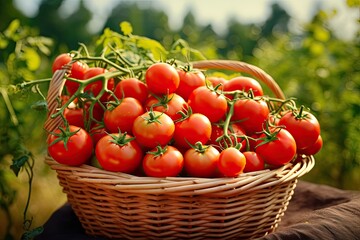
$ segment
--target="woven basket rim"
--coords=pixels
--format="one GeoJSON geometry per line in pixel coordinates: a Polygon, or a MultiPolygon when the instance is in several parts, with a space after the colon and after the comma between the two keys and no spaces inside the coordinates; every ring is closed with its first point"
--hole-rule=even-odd
{"type": "Polygon", "coordinates": [[[217,195],[221,195],[232,194],[240,192],[246,192],[271,187],[280,183],[294,180],[306,174],[313,168],[315,161],[314,156],[309,156],[296,163],[289,163],[281,167],[272,170],[268,169],[240,174],[239,176],[230,178],[228,177],[208,178],[185,177],[165,177],[163,178],[133,175],[120,172],[111,172],[89,165],[85,164],[78,166],[71,166],[58,163],[49,156],[45,156],[45,161],[50,167],[68,178],[72,178],[79,182],[86,184],[103,184],[117,190],[122,192],[148,194],[166,194],[189,195],[200,195],[204,194],[217,195]]]}

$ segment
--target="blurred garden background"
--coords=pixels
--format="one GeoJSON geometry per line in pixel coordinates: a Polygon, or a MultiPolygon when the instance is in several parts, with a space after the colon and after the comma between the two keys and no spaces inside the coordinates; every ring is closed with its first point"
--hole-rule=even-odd
{"type": "Polygon", "coordinates": [[[323,149],[316,156],[316,167],[302,179],[343,189],[360,190],[360,22],[360,0],[305,1],[300,4],[296,1],[230,1],[225,3],[234,11],[230,14],[225,6],[216,8],[215,1],[150,1],[98,1],[84,0],[76,1],[54,0],[0,0],[0,220],[0,239],[17,239],[26,231],[41,226],[57,208],[66,202],[66,197],[62,192],[55,174],[43,161],[46,149],[43,125],[46,115],[40,93],[46,95],[47,84],[32,85],[31,80],[51,78],[51,63],[58,54],[79,48],[79,42],[91,46],[99,35],[107,28],[119,32],[119,22],[126,21],[131,23],[135,34],[155,39],[167,47],[180,38],[186,40],[190,46],[199,50],[209,59],[227,59],[244,61],[258,66],[270,74],[279,84],[287,96],[296,97],[299,103],[311,108],[313,114],[319,119],[324,143],[323,149]],[[32,180],[30,204],[27,205],[29,197],[29,180],[32,180]]]}

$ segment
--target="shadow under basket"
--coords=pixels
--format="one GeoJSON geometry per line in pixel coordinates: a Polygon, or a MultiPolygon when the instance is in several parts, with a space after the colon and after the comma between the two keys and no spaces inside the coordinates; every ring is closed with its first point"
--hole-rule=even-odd
{"type": "MultiPolygon", "coordinates": [[[[87,165],[75,166],[70,166],[59,164],[47,155],[44,160],[57,174],[60,184],[67,195],[68,200],[87,234],[93,236],[100,236],[113,239],[243,239],[258,238],[275,231],[285,212],[294,192],[298,178],[309,172],[314,167],[315,161],[313,156],[309,156],[296,163],[289,163],[277,169],[244,173],[234,178],[207,178],[173,177],[164,178],[142,177],[121,173],[110,172],[87,165]]],[[[207,60],[193,63],[194,68],[205,69],[220,69],[244,72],[252,75],[267,85],[277,98],[284,99],[284,95],[279,87],[271,77],[258,67],[238,61],[216,60],[207,60]]],[[[69,68],[56,71],[50,84],[47,100],[50,116],[58,110],[57,98],[61,93],[64,83],[64,75],[69,68]]],[[[57,128],[62,120],[58,118],[48,118],[44,127],[49,133],[57,128]]]]}

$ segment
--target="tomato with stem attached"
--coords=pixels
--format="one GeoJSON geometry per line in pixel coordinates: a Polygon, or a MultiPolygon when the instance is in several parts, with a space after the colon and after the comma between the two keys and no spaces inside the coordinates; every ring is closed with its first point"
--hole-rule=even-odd
{"type": "Polygon", "coordinates": [[[183,156],[179,150],[172,146],[166,146],[162,147],[158,145],[156,148],[151,150],[152,151],[147,152],[143,159],[143,164],[142,162],[143,169],[146,175],[152,177],[175,177],[179,175],[183,168],[184,160],[183,156]]]}
{"type": "Polygon", "coordinates": [[[120,129],[122,133],[123,132],[131,133],[134,122],[136,118],[144,113],[144,109],[140,102],[136,99],[131,97],[126,97],[121,100],[118,104],[114,102],[114,105],[110,103],[107,110],[105,111],[103,120],[106,128],[112,133],[117,133],[120,129]]]}
{"type": "Polygon", "coordinates": [[[190,145],[194,145],[198,141],[205,145],[210,139],[212,128],[210,120],[204,115],[199,113],[192,113],[191,108],[189,108],[183,118],[179,120],[175,123],[175,130],[173,140],[174,138],[174,146],[182,149],[186,149],[190,148],[190,145]]]}
{"type": "Polygon", "coordinates": [[[48,140],[48,151],[51,157],[56,161],[62,164],[74,166],[77,166],[85,163],[91,158],[93,150],[93,143],[91,137],[87,131],[80,127],[71,125],[68,125],[64,127],[60,127],[50,134],[48,140]]]}
{"type": "Polygon", "coordinates": [[[193,147],[187,150],[184,154],[184,167],[185,171],[189,176],[196,177],[202,177],[207,178],[214,177],[217,171],[217,166],[220,154],[218,150],[214,147],[210,145],[204,145],[200,142],[197,142],[193,147]]]}
{"type": "Polygon", "coordinates": [[[298,149],[304,149],[314,144],[318,139],[320,135],[320,125],[318,121],[314,115],[304,110],[304,106],[301,106],[299,110],[290,111],[284,114],[280,119],[277,126],[284,126],[291,134],[294,138],[298,149]]]}
{"type": "Polygon", "coordinates": [[[295,139],[293,137],[286,129],[280,128],[271,128],[266,131],[262,134],[260,136],[255,149],[255,152],[259,154],[264,160],[268,164],[276,166],[280,166],[288,163],[293,160],[295,156],[297,151],[295,139]]]}
{"type": "Polygon", "coordinates": [[[98,161],[102,168],[109,171],[116,172],[132,173],[140,166],[143,156],[143,152],[141,148],[131,135],[124,133],[115,133],[104,136],[100,139],[96,145],[95,152],[96,157],[98,161]]]}
{"type": "Polygon", "coordinates": [[[173,120],[166,114],[158,111],[151,110],[139,116],[134,120],[132,131],[134,136],[136,137],[136,141],[140,143],[143,146],[150,149],[155,147],[159,145],[164,146],[168,144],[174,135],[175,127],[173,120]]]}
{"type": "Polygon", "coordinates": [[[187,103],[181,96],[175,93],[172,93],[172,94],[160,96],[155,96],[155,95],[148,97],[145,103],[145,108],[148,110],[152,109],[153,110],[166,113],[169,117],[175,121],[176,120],[181,118],[181,114],[179,112],[185,109],[187,109],[188,104],[187,103]]]}

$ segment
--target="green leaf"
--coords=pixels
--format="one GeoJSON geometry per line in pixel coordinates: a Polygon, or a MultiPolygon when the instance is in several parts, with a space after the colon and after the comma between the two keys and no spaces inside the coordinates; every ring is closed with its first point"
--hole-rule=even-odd
{"type": "Polygon", "coordinates": [[[14,39],[16,37],[15,34],[18,29],[19,29],[20,25],[20,20],[18,19],[13,20],[11,23],[10,23],[8,27],[4,32],[5,36],[9,38],[14,39]]]}
{"type": "Polygon", "coordinates": [[[47,108],[47,102],[45,100],[42,100],[38,101],[32,104],[31,107],[32,109],[40,111],[45,111],[47,108]]]}
{"type": "Polygon", "coordinates": [[[9,42],[5,37],[5,36],[0,33],[1,34],[0,37],[0,49],[4,49],[8,46],[9,42]]]}
{"type": "Polygon", "coordinates": [[[130,23],[126,21],[124,21],[120,23],[120,28],[124,35],[127,36],[131,35],[133,31],[133,29],[130,23]]]}
{"type": "Polygon", "coordinates": [[[146,49],[151,51],[153,55],[156,60],[164,59],[167,55],[168,53],[164,47],[157,41],[146,37],[142,37],[138,36],[136,37],[137,41],[137,46],[141,48],[146,49]]]}
{"type": "Polygon", "coordinates": [[[28,48],[24,48],[24,54],[23,56],[26,62],[27,66],[30,71],[34,71],[36,70],[40,67],[41,59],[38,53],[32,48],[26,47],[28,48]]]}
{"type": "Polygon", "coordinates": [[[28,161],[29,157],[28,155],[23,155],[18,158],[14,160],[13,159],[13,163],[10,167],[10,168],[15,174],[17,176],[21,169],[27,161],[28,161]]]}

